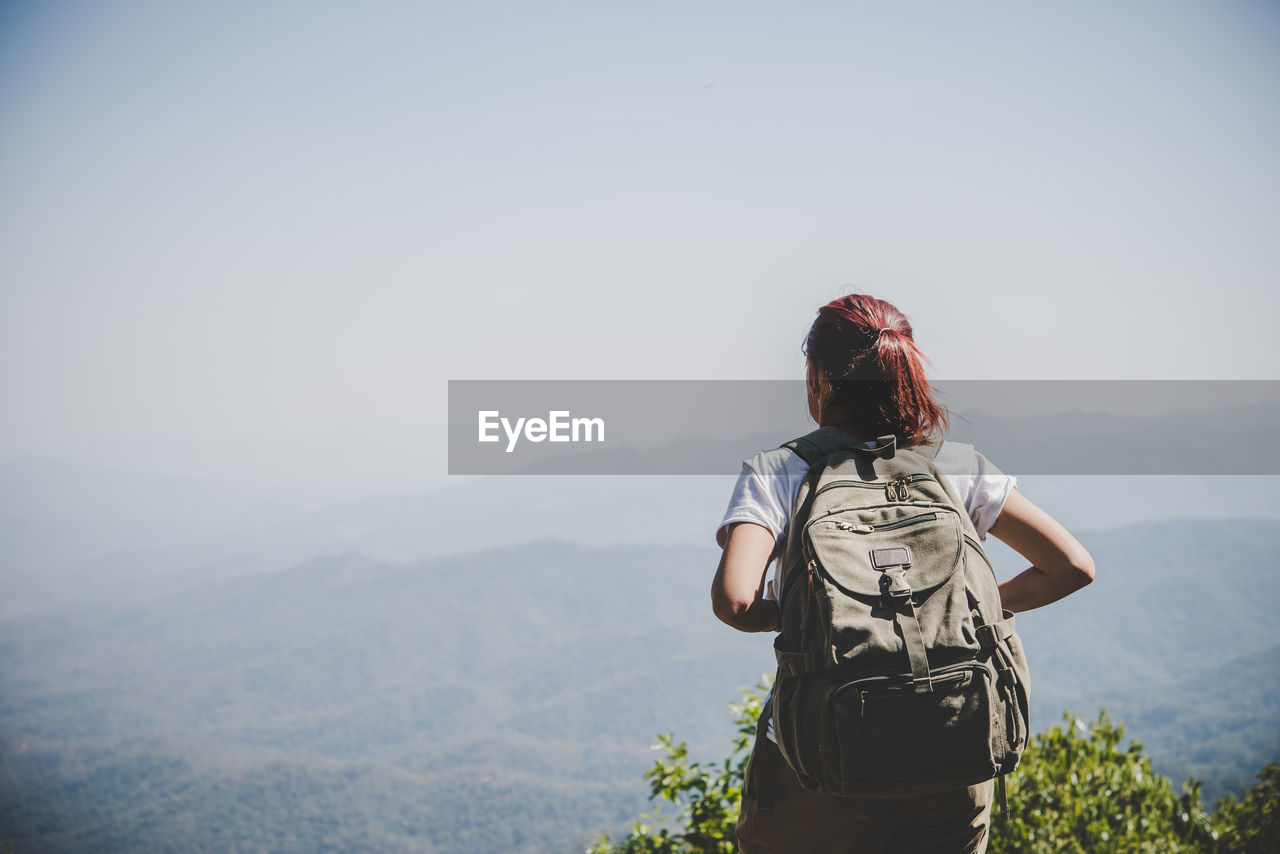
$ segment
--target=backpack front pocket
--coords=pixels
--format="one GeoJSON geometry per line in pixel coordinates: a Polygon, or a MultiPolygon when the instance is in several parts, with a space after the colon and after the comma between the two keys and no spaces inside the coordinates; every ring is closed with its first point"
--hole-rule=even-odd
{"type": "Polygon", "coordinates": [[[993,754],[1003,753],[1004,712],[991,671],[984,664],[973,662],[936,669],[931,674],[932,692],[918,693],[907,676],[869,677],[834,685],[825,693],[821,723],[820,746],[824,787],[833,794],[852,796],[909,796],[958,788],[987,780],[997,773],[993,754]]]}

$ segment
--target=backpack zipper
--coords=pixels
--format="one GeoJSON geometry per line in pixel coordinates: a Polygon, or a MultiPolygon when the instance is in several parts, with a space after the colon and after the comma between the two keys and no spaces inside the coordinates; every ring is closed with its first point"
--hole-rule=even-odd
{"type": "MultiPolygon", "coordinates": [[[[805,524],[804,529],[805,533],[816,524],[833,521],[831,517],[849,510],[861,510],[872,509],[865,505],[836,507],[818,516],[811,517],[805,524]]],[[[928,509],[935,512],[942,512],[951,513],[960,516],[960,511],[948,504],[943,504],[936,502],[912,502],[909,506],[928,509]]],[[[896,525],[907,522],[906,520],[899,520],[885,525],[896,525]]],[[[854,523],[849,523],[853,529],[858,529],[854,523]]],[[[913,516],[908,519],[916,519],[920,516],[913,516]]],[[[873,526],[878,529],[882,526],[873,526]]]]}
{"type": "Polygon", "coordinates": [[[890,522],[874,525],[839,522],[835,523],[838,529],[845,531],[850,531],[862,533],[871,533],[878,530],[887,530],[894,529],[928,521],[936,521],[938,517],[937,512],[929,512],[890,522]]]}
{"type": "MultiPolygon", "coordinates": [[[[834,701],[837,695],[856,689],[859,695],[859,715],[865,715],[867,698],[907,692],[912,686],[911,675],[899,673],[868,675],[844,684],[832,690],[828,702],[834,701]]],[[[931,681],[936,685],[940,684],[945,685],[962,680],[966,672],[982,670],[987,669],[980,662],[965,661],[931,670],[931,681]]]]}
{"type": "MultiPolygon", "coordinates": [[[[817,558],[810,558],[806,567],[806,578],[809,596],[813,596],[818,582],[817,558]]],[[[799,578],[797,577],[789,583],[783,585],[782,597],[779,603],[780,610],[785,611],[788,602],[796,590],[800,589],[799,578]]]]}
{"type": "Polygon", "coordinates": [[[901,490],[901,498],[890,497],[890,500],[906,500],[906,490],[910,484],[920,481],[938,481],[931,474],[919,473],[906,475],[897,476],[887,481],[863,481],[845,480],[833,481],[821,487],[814,493],[815,497],[830,489],[847,486],[883,490],[888,494],[891,488],[896,496],[901,490]]]}

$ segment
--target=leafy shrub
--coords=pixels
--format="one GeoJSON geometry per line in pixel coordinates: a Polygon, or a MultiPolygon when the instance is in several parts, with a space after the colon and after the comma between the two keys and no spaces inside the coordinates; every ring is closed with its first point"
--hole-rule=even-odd
{"type": "MultiPolygon", "coordinates": [[[[993,816],[989,853],[996,854],[1142,854],[1153,852],[1209,854],[1273,854],[1280,849],[1280,763],[1271,763],[1258,774],[1262,782],[1240,800],[1228,795],[1211,816],[1201,805],[1200,782],[1189,779],[1178,794],[1168,779],[1154,772],[1140,742],[1132,741],[1123,750],[1124,724],[1111,722],[1104,709],[1090,724],[1067,713],[1064,724],[1034,735],[1017,771],[1008,777],[1009,815],[993,816]]],[[[654,747],[662,753],[646,776],[657,808],[637,821],[626,838],[616,842],[602,835],[586,854],[734,854],[736,825],[746,764],[755,735],[757,720],[771,684],[769,679],[743,692],[743,701],[730,705],[738,731],[729,756],[720,762],[691,762],[686,742],[676,742],[673,734],[661,735],[654,747]],[[663,806],[674,806],[675,815],[662,815],[663,806]]]]}

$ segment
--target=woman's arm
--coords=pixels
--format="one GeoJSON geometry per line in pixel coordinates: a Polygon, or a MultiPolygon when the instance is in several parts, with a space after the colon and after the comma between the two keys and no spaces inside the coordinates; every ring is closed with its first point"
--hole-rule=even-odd
{"type": "Polygon", "coordinates": [[[769,529],[751,522],[741,522],[731,525],[712,587],[712,607],[717,617],[730,626],[744,632],[778,631],[779,613],[776,601],[764,598],[766,569],[775,547],[775,537],[769,529]]]}
{"type": "Polygon", "coordinates": [[[1090,583],[1094,577],[1095,569],[1093,560],[1086,549],[1055,519],[1014,488],[989,532],[1032,562],[1033,566],[999,585],[1003,607],[1016,613],[1043,606],[1066,596],[1090,583]]]}

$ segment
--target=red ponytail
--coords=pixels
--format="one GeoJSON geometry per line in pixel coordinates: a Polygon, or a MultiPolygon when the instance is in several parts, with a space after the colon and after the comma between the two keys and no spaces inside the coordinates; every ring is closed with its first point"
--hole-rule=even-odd
{"type": "Polygon", "coordinates": [[[824,406],[840,408],[847,413],[846,422],[857,432],[872,437],[894,432],[902,445],[916,444],[947,427],[948,413],[932,399],[935,391],[925,375],[924,363],[928,360],[916,345],[908,318],[891,303],[867,295],[851,294],[821,307],[804,343],[803,352],[816,363],[831,387],[830,398],[823,401],[824,406]]]}

